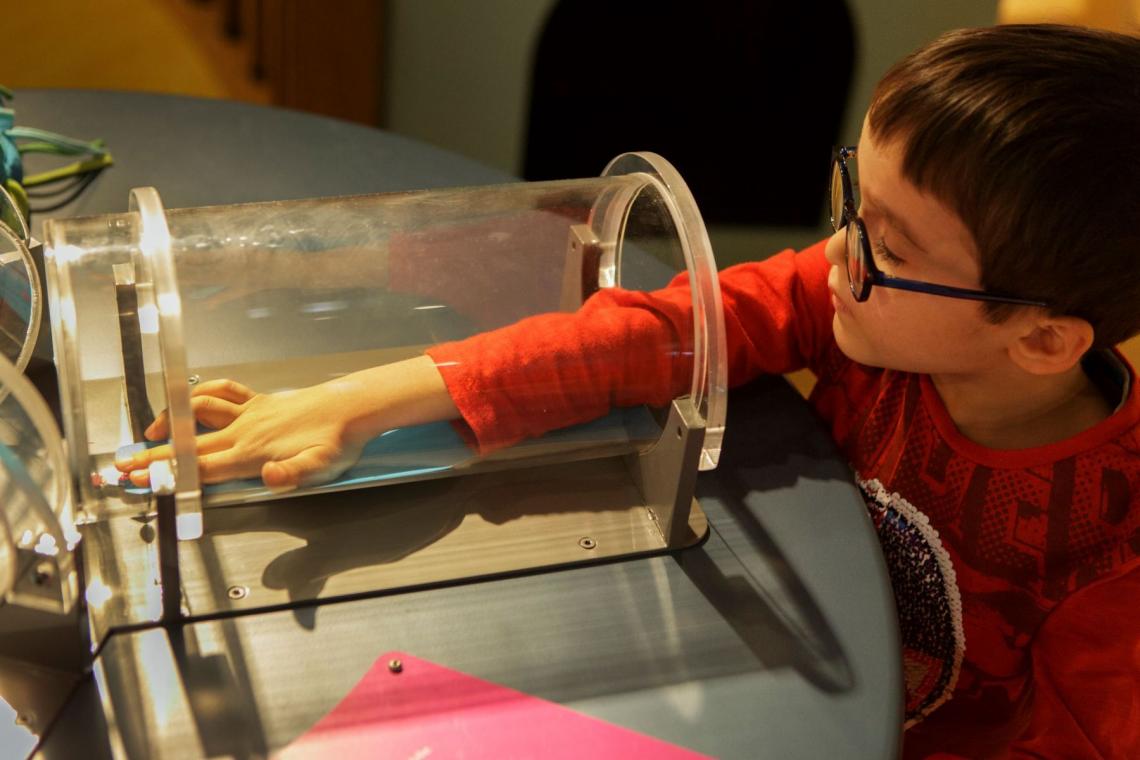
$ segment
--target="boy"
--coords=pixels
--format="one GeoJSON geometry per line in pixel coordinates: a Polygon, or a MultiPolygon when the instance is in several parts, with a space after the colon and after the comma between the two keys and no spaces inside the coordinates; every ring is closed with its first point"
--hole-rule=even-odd
{"type": "MultiPolygon", "coordinates": [[[[954,31],[898,63],[878,85],[858,148],[838,150],[832,174],[833,237],[799,254],[788,252],[721,273],[732,384],[809,365],[820,378],[811,398],[852,463],[879,533],[898,601],[907,686],[905,756],[1135,757],[1140,745],[1140,401],[1132,370],[1112,346],[1140,330],[1140,150],[1140,39],[1065,27],[1026,26],[954,31]]],[[[388,428],[461,417],[480,447],[490,448],[599,415],[616,403],[663,403],[684,390],[660,360],[660,348],[690,331],[687,283],[682,280],[655,294],[600,291],[576,315],[544,315],[458,343],[436,346],[428,355],[295,392],[264,397],[226,380],[198,387],[195,412],[216,431],[198,439],[204,481],[260,474],[268,485],[281,488],[330,477],[353,461],[364,442],[388,428]],[[562,376],[558,357],[608,351],[590,376],[562,376]],[[516,389],[550,387],[552,381],[565,392],[530,398],[516,389]]],[[[120,466],[132,471],[169,452],[161,446],[120,466]]],[[[148,436],[166,435],[162,416],[148,436]]]]}

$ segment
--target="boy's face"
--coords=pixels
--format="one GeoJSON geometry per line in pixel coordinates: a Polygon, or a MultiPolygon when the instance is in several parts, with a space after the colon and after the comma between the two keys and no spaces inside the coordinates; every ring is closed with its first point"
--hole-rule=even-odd
{"type": "MultiPolygon", "coordinates": [[[[874,286],[867,301],[858,304],[850,292],[846,266],[846,234],[843,229],[832,236],[825,249],[831,267],[829,282],[834,307],[833,328],[839,348],[851,359],[867,365],[928,374],[975,373],[991,370],[1007,357],[1007,347],[1025,327],[1018,315],[996,326],[985,319],[982,306],[976,302],[874,286]]],[[[969,232],[956,214],[934,197],[920,191],[902,176],[902,142],[878,143],[866,121],[857,154],[861,216],[864,220],[875,261],[884,274],[971,289],[981,288],[978,250],[969,232]]]]}

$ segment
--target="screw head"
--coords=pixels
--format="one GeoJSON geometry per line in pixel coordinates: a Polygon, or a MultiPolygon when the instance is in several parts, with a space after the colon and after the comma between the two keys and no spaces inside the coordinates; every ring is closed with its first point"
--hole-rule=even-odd
{"type": "Polygon", "coordinates": [[[43,585],[49,582],[54,575],[54,569],[51,563],[47,561],[42,561],[36,565],[34,572],[33,580],[36,585],[43,585]]]}
{"type": "Polygon", "coordinates": [[[388,668],[390,672],[395,673],[400,673],[403,669],[403,665],[401,659],[393,659],[388,662],[388,668]]]}
{"type": "Polygon", "coordinates": [[[236,585],[228,588],[226,593],[229,599],[234,600],[238,600],[243,599],[248,596],[249,592],[248,587],[236,585]]]}
{"type": "Polygon", "coordinates": [[[579,546],[584,549],[589,550],[596,548],[597,544],[595,540],[590,537],[581,537],[578,542],[579,546]]]}
{"type": "Polygon", "coordinates": [[[189,376],[187,381],[189,385],[194,386],[192,385],[197,385],[200,381],[200,376],[196,374],[189,376]]]}

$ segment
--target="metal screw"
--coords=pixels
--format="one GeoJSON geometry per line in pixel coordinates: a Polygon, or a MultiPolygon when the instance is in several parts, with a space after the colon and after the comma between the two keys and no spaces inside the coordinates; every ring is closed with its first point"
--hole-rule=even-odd
{"type": "Polygon", "coordinates": [[[232,600],[239,600],[245,598],[249,593],[248,587],[237,585],[227,588],[227,596],[232,600]]]}
{"type": "Polygon", "coordinates": [[[53,568],[50,562],[44,561],[37,564],[34,573],[34,581],[36,585],[42,585],[46,583],[52,578],[54,573],[53,568]]]}
{"type": "Polygon", "coordinates": [[[187,381],[189,385],[194,386],[192,385],[197,385],[200,381],[200,376],[196,374],[189,376],[187,381]]]}
{"type": "Polygon", "coordinates": [[[34,714],[26,713],[18,713],[15,718],[15,725],[26,727],[32,726],[35,718],[34,714]]]}
{"type": "Polygon", "coordinates": [[[388,668],[390,672],[394,673],[398,673],[402,672],[403,666],[402,661],[398,659],[393,659],[388,662],[388,668]]]}
{"type": "Polygon", "coordinates": [[[595,549],[597,545],[595,540],[589,537],[582,537],[578,542],[579,546],[584,549],[589,550],[595,549]]]}

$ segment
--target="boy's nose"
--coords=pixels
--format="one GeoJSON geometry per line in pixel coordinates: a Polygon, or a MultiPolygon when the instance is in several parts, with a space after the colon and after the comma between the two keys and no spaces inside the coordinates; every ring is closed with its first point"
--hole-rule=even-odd
{"type": "Polygon", "coordinates": [[[829,263],[837,267],[844,268],[846,256],[846,235],[844,229],[833,233],[829,239],[825,246],[825,256],[829,263]]]}

